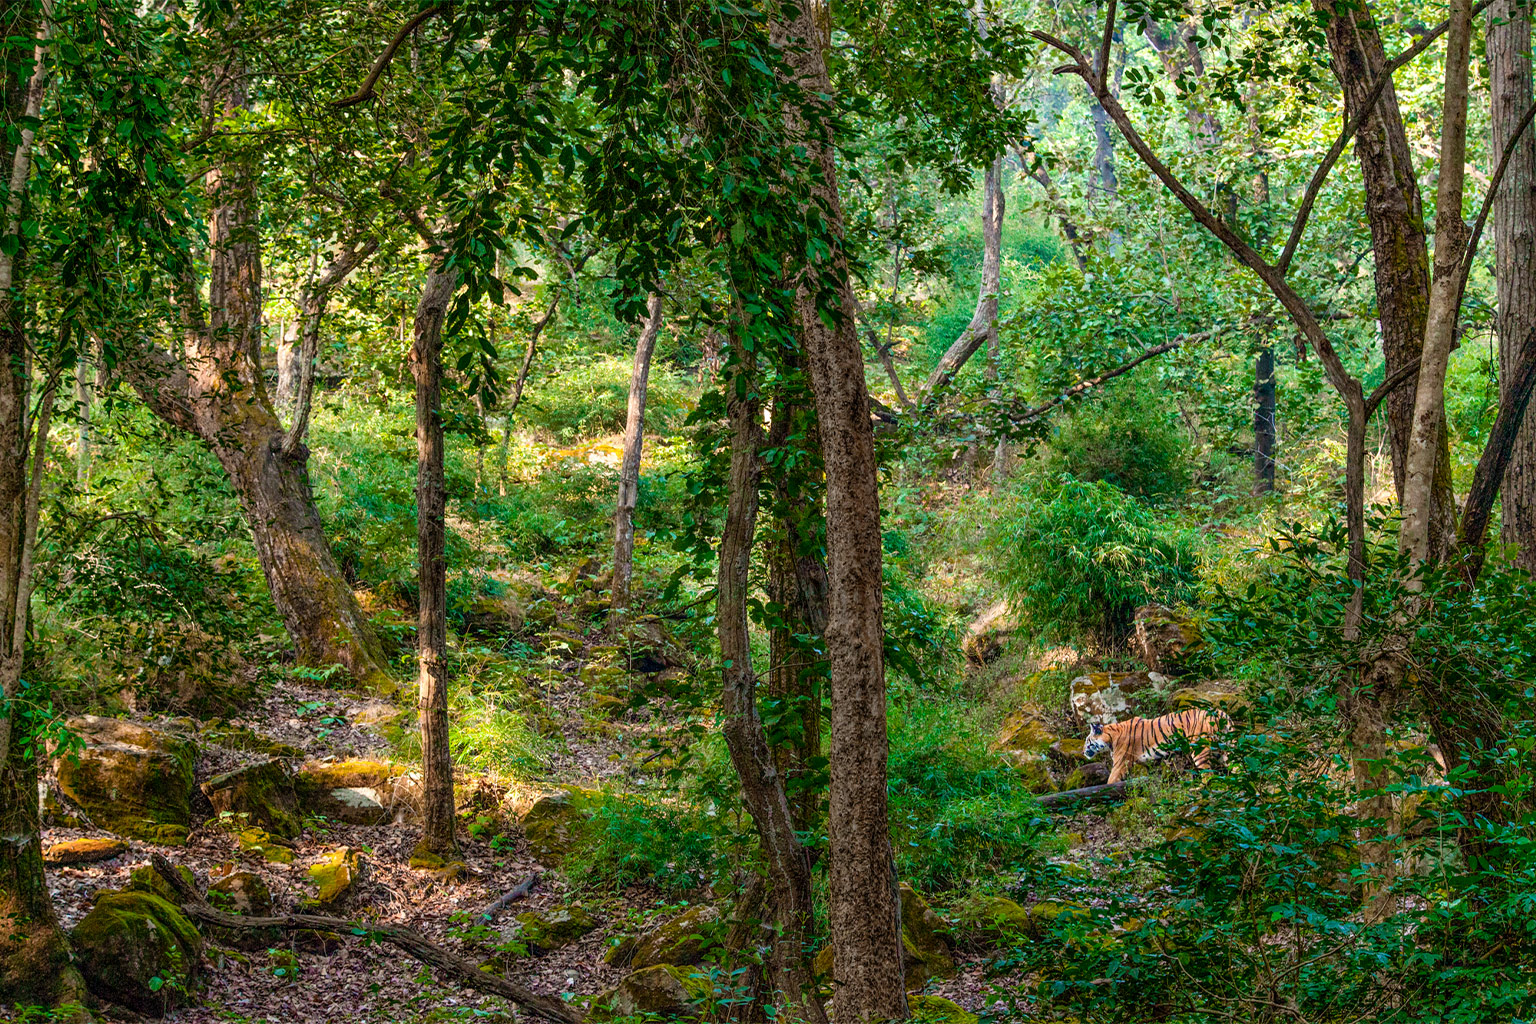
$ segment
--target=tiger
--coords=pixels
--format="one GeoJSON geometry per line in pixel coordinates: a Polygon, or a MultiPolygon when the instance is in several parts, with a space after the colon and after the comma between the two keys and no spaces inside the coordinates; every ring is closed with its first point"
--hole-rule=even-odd
{"type": "MultiPolygon", "coordinates": [[[[1107,750],[1111,751],[1112,763],[1109,783],[1121,782],[1135,763],[1148,764],[1170,756],[1174,750],[1162,746],[1177,733],[1192,742],[1200,738],[1214,739],[1232,726],[1225,712],[1192,708],[1153,719],[1135,718],[1110,724],[1091,723],[1089,735],[1085,739],[1083,753],[1086,758],[1094,759],[1107,750]]],[[[1214,751],[1208,745],[1194,752],[1194,762],[1198,768],[1209,770],[1212,766],[1214,751]]]]}

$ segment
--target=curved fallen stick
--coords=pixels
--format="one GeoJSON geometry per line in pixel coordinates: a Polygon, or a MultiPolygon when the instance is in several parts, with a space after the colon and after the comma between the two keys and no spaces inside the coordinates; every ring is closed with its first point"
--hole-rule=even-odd
{"type": "Polygon", "coordinates": [[[480,970],[476,964],[452,953],[411,929],[352,921],[341,918],[302,913],[265,917],[234,915],[217,910],[195,891],[163,855],[156,853],[151,857],[155,870],[177,894],[183,911],[193,918],[215,926],[240,929],[320,930],[349,934],[394,945],[415,959],[466,987],[514,1002],[530,1014],[558,1024],[581,1024],[582,1016],[573,1007],[554,997],[535,993],[518,983],[480,970]]]}

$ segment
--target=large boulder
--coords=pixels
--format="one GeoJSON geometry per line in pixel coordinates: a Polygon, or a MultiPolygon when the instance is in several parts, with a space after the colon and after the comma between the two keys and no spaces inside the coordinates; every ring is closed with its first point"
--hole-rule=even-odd
{"type": "Polygon", "coordinates": [[[1204,680],[1177,690],[1171,694],[1168,701],[1171,711],[1183,710],[1191,707],[1210,706],[1230,711],[1242,704],[1243,695],[1237,684],[1224,680],[1204,680]]]}
{"type": "Polygon", "coordinates": [[[88,987],[99,998],[157,1018],[175,1007],[185,1004],[200,982],[202,941],[196,930],[175,906],[156,896],[142,892],[111,892],[99,896],[93,909],[70,932],[71,945],[88,987]]]}
{"type": "Polygon", "coordinates": [[[287,765],[284,761],[274,759],[235,769],[208,780],[200,787],[217,814],[231,817],[241,826],[257,826],[272,834],[286,838],[297,838],[302,828],[296,793],[287,765]]]}
{"type": "Polygon", "coordinates": [[[1176,673],[1181,669],[1188,656],[1199,643],[1199,628],[1192,619],[1159,604],[1149,604],[1136,610],[1134,618],[1134,635],[1133,644],[1138,656],[1151,672],[1176,673]]]}
{"type": "Polygon", "coordinates": [[[1085,915],[1086,911],[1081,904],[1058,901],[1043,901],[1026,908],[1011,899],[999,896],[983,896],[966,902],[961,911],[962,924],[971,938],[986,945],[1010,945],[1026,939],[1038,939],[1044,936],[1058,919],[1085,915]]]}
{"type": "Polygon", "coordinates": [[[94,825],[120,836],[166,845],[184,844],[190,830],[196,747],[183,736],[130,722],[93,716],[69,719],[67,727],[83,740],[83,748],[58,755],[52,763],[60,793],[81,809],[94,825]]]}
{"type": "MultiPolygon", "coordinates": [[[[952,938],[948,926],[908,884],[902,883],[900,888],[901,908],[901,937],[903,949],[903,970],[907,991],[920,991],[930,980],[953,978],[958,970],[953,953],[952,938]]],[[[818,953],[813,962],[813,972],[824,983],[831,984],[835,976],[835,957],[830,943],[818,953]]]]}
{"type": "Polygon", "coordinates": [[[1001,655],[1007,640],[1017,628],[1016,618],[1010,613],[1007,602],[1003,600],[992,605],[970,624],[961,644],[963,654],[972,665],[980,666],[989,663],[1001,655]]]}
{"type": "Polygon", "coordinates": [[[590,832],[589,820],[603,799],[602,792],[572,787],[541,796],[520,819],[531,856],[546,866],[556,866],[585,843],[590,832]]]}
{"type": "Polygon", "coordinates": [[[664,1018],[697,1018],[712,989],[708,975],[700,969],[670,965],[656,965],[633,973],[625,977],[617,987],[597,1000],[601,1004],[605,1004],[611,1013],[620,1016],[655,1015],[664,1018]]]}
{"type": "Polygon", "coordinates": [[[1026,703],[1005,716],[998,729],[994,749],[1032,754],[1040,754],[1065,738],[1062,733],[1050,720],[1044,711],[1036,705],[1026,703]]]}
{"type": "Polygon", "coordinates": [[[934,995],[909,994],[907,998],[911,1019],[918,1024],[978,1024],[980,1018],[949,999],[934,995]]]}
{"type": "Polygon", "coordinates": [[[304,814],[318,815],[351,824],[378,825],[409,816],[414,807],[412,796],[414,790],[406,766],[366,759],[326,763],[314,762],[303,765],[295,774],[293,781],[300,811],[304,814]]]}
{"type": "Polygon", "coordinates": [[[611,947],[605,954],[604,960],[616,966],[641,969],[662,964],[692,965],[702,962],[706,951],[719,943],[725,928],[721,911],[712,905],[702,904],[693,907],[642,934],[611,947]]]}
{"type": "MultiPolygon", "coordinates": [[[[215,867],[207,895],[208,902],[226,913],[251,917],[264,917],[272,915],[273,900],[269,887],[259,876],[250,871],[230,870],[227,864],[223,869],[215,867]]],[[[218,927],[210,929],[210,935],[214,942],[240,949],[254,951],[267,948],[281,939],[282,932],[275,928],[251,928],[218,927]]]]}
{"type": "Polygon", "coordinates": [[[1173,680],[1156,671],[1129,673],[1099,672],[1073,678],[1070,685],[1070,702],[1075,719],[1085,731],[1092,724],[1104,725],[1143,715],[1143,710],[1159,706],[1173,689],[1173,680]]]}

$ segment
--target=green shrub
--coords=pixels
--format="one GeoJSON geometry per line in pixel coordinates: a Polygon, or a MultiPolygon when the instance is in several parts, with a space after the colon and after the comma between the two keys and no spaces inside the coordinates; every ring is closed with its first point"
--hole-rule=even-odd
{"type": "Polygon", "coordinates": [[[970,879],[1017,871],[1034,858],[1048,824],[1018,769],[1007,758],[989,752],[986,736],[954,706],[921,700],[892,713],[888,787],[898,875],[923,891],[937,891],[955,887],[970,879]]]}
{"type": "Polygon", "coordinates": [[[562,870],[569,881],[582,888],[613,891],[637,884],[650,885],[667,892],[686,892],[722,877],[729,866],[731,853],[740,850],[743,841],[727,818],[686,804],[655,802],[636,797],[605,800],[594,811],[585,842],[566,862],[562,870]]]}
{"type": "Polygon", "coordinates": [[[1180,495],[1190,484],[1190,474],[1185,455],[1186,442],[1166,405],[1160,406],[1147,389],[1124,387],[1115,389],[1091,403],[1078,408],[1062,420],[1045,463],[1054,476],[1065,473],[1087,482],[1103,481],[1139,498],[1167,499],[1180,495]]]}
{"type": "Polygon", "coordinates": [[[1193,583],[1197,556],[1191,536],[1168,529],[1150,508],[1107,482],[1086,482],[1065,475],[1058,482],[1027,481],[1006,498],[990,529],[986,544],[993,554],[992,573],[1027,626],[1042,640],[1072,642],[1086,636],[1107,647],[1119,646],[1128,634],[1135,608],[1152,600],[1171,602],[1186,598],[1193,583]]]}
{"type": "MultiPolygon", "coordinates": [[[[539,433],[565,443],[623,431],[633,360],[613,355],[579,355],[563,361],[558,370],[530,381],[518,414],[522,423],[539,433]]],[[[681,424],[696,401],[694,382],[660,362],[652,364],[647,386],[646,421],[648,433],[670,433],[681,424]]]]}

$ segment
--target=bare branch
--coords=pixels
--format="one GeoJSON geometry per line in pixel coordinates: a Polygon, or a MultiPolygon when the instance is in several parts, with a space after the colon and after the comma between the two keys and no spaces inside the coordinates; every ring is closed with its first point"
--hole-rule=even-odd
{"type": "Polygon", "coordinates": [[[376,61],[370,72],[356,93],[344,99],[333,101],[331,105],[340,108],[359,104],[373,97],[376,84],[402,44],[423,23],[429,18],[446,10],[444,5],[435,5],[420,12],[403,25],[376,61]]]}
{"type": "Polygon", "coordinates": [[[1489,182],[1487,191],[1470,235],[1460,271],[1459,296],[1464,294],[1482,232],[1506,170],[1514,152],[1536,115],[1536,104],[1533,104],[1527,111],[1508,140],[1495,171],[1489,182]]]}

